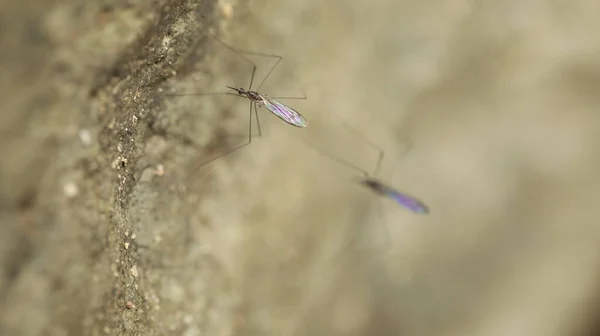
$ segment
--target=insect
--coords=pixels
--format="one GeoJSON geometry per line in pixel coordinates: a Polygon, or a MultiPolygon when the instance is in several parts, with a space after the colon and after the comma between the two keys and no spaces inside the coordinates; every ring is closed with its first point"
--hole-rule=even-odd
{"type": "MultiPolygon", "coordinates": [[[[383,150],[374,143],[352,127],[344,123],[340,124],[353,132],[370,146],[378,151],[378,160],[375,168],[371,174],[365,170],[355,165],[340,158],[324,152],[314,146],[309,144],[317,152],[345,166],[355,170],[361,173],[362,177],[358,178],[357,182],[361,185],[367,188],[379,196],[390,198],[403,207],[416,213],[421,214],[428,214],[430,211],[428,206],[423,202],[417,198],[386,184],[375,177],[380,170],[385,155],[383,150]]],[[[407,148],[403,154],[404,156],[412,147],[412,143],[409,142],[407,148]]]]}
{"type": "MultiPolygon", "coordinates": [[[[415,213],[425,215],[429,213],[429,207],[423,202],[417,198],[395,188],[379,180],[375,177],[380,171],[385,155],[384,151],[373,142],[349,125],[343,122],[339,124],[355,134],[372,148],[378,151],[379,154],[375,168],[371,173],[339,157],[326,152],[309,143],[302,141],[318,153],[342,165],[357,171],[362,175],[355,180],[360,185],[368,189],[375,194],[386,198],[391,199],[401,206],[415,213]]],[[[351,245],[357,242],[358,237],[364,234],[346,233],[350,236],[346,238],[345,247],[340,251],[344,251],[351,245]]],[[[383,246],[389,246],[391,242],[389,232],[387,232],[383,237],[383,246]]],[[[406,155],[412,147],[412,142],[407,138],[407,146],[402,156],[406,155]]],[[[383,216],[381,203],[378,203],[379,216],[383,216]]],[[[359,232],[363,232],[363,226],[355,227],[359,232]]],[[[387,226],[384,225],[384,230],[387,231],[387,226]]],[[[378,238],[371,237],[373,240],[378,238]]],[[[336,256],[333,260],[337,260],[336,256]]]]}
{"type": "MultiPolygon", "coordinates": [[[[383,182],[376,178],[381,168],[385,155],[384,151],[369,139],[352,127],[343,122],[339,124],[352,132],[370,147],[378,151],[378,159],[374,170],[370,173],[366,170],[347,161],[339,157],[326,152],[307,142],[300,140],[320,154],[340,164],[360,173],[361,176],[356,178],[356,182],[369,190],[375,194],[392,200],[399,205],[415,213],[424,215],[430,212],[429,207],[423,202],[417,198],[395,188],[383,182]]],[[[345,251],[351,246],[359,242],[359,237],[367,236],[366,242],[379,242],[384,249],[390,246],[391,242],[390,234],[386,224],[382,226],[385,232],[365,231],[363,231],[368,228],[357,223],[351,231],[346,233],[345,242],[340,252],[345,251]]],[[[412,147],[412,142],[407,138],[407,146],[402,156],[407,154],[412,147]]],[[[377,207],[380,217],[384,217],[380,201],[377,207]]],[[[345,255],[345,253],[341,253],[332,259],[332,262],[337,261],[340,256],[345,255]]]]}
{"type": "Polygon", "coordinates": [[[240,88],[236,88],[228,86],[226,87],[235,91],[238,95],[247,97],[254,106],[263,107],[267,109],[286,123],[296,127],[303,128],[307,126],[307,121],[301,114],[292,108],[285,105],[279,102],[265,94],[255,91],[251,91],[240,88]]]}
{"type": "Polygon", "coordinates": [[[294,109],[276,100],[279,99],[306,99],[306,97],[271,97],[258,91],[263,85],[283,58],[282,56],[235,49],[215,36],[209,33],[218,42],[252,66],[252,71],[249,84],[247,89],[228,86],[226,87],[234,92],[202,93],[194,93],[166,94],[169,96],[191,96],[214,95],[230,95],[247,98],[249,103],[248,140],[244,143],[234,147],[198,165],[194,170],[195,171],[209,163],[228,155],[251,144],[253,136],[252,131],[252,116],[253,110],[256,119],[258,134],[254,136],[262,136],[257,109],[264,108],[268,110],[283,121],[290,125],[300,128],[305,128],[308,124],[305,118],[298,112],[294,109]],[[252,89],[257,68],[256,64],[242,54],[274,58],[278,59],[255,90],[252,89]]]}

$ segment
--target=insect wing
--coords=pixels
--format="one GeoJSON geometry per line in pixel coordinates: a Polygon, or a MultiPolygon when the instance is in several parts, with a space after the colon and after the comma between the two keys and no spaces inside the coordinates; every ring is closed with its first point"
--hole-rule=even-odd
{"type": "Polygon", "coordinates": [[[261,93],[259,94],[262,99],[261,105],[262,105],[278,117],[287,123],[294,126],[299,127],[306,127],[307,123],[306,119],[298,112],[291,108],[275,100],[264,94],[261,93]]]}
{"type": "Polygon", "coordinates": [[[417,213],[428,214],[430,209],[422,202],[411,196],[407,195],[395,190],[391,190],[388,192],[388,196],[394,199],[396,202],[412,211],[417,213]]]}

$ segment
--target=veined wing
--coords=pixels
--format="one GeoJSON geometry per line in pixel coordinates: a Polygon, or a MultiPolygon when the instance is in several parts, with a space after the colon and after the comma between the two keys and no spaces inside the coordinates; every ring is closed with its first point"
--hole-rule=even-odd
{"type": "Polygon", "coordinates": [[[413,197],[390,188],[386,194],[393,199],[398,203],[408,209],[414,212],[424,214],[429,214],[429,207],[419,200],[413,197]]]}
{"type": "Polygon", "coordinates": [[[291,108],[271,98],[265,94],[259,93],[262,100],[261,104],[275,115],[287,123],[294,126],[303,128],[307,126],[307,122],[305,118],[298,112],[291,108]]]}

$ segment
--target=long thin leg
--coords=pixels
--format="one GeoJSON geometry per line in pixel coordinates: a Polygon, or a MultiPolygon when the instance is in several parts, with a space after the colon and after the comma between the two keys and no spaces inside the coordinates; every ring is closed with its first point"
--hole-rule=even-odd
{"type": "MultiPolygon", "coordinates": [[[[375,238],[373,237],[365,237],[367,227],[365,226],[371,227],[370,223],[365,223],[365,217],[368,217],[368,212],[363,212],[360,219],[356,219],[352,221],[351,227],[347,229],[344,235],[341,248],[337,252],[334,256],[331,261],[336,262],[338,258],[342,257],[345,253],[352,249],[361,249],[365,247],[370,248],[370,243],[374,242],[364,238],[375,238]]],[[[366,207],[367,209],[371,207],[366,207]]]]}
{"type": "MultiPolygon", "coordinates": [[[[225,46],[231,51],[235,53],[244,59],[249,62],[255,67],[254,63],[250,62],[248,58],[242,56],[242,54],[272,58],[278,59],[277,60],[270,69],[255,91],[259,91],[266,81],[270,76],[275,69],[283,59],[283,57],[278,55],[262,53],[240,49],[234,48],[226,44],[222,41],[217,38],[212,36],[225,46]]],[[[276,99],[308,99],[304,94],[302,97],[270,97],[276,99]]],[[[252,88],[253,80],[256,68],[254,68],[250,84],[247,90],[249,91],[253,89],[252,88]]]]}
{"type": "MultiPolygon", "coordinates": [[[[200,93],[191,92],[187,93],[165,93],[161,96],[222,96],[226,95],[246,99],[248,98],[232,92],[214,92],[200,93]]],[[[270,98],[278,100],[305,100],[308,98],[304,95],[300,97],[294,96],[286,96],[276,97],[270,96],[270,98]]]]}
{"type": "MultiPolygon", "coordinates": [[[[361,138],[371,147],[379,152],[378,160],[376,166],[376,167],[371,176],[375,178],[381,168],[382,163],[384,159],[384,151],[376,144],[361,133],[357,129],[346,123],[342,122],[341,123],[344,127],[353,132],[361,138]]],[[[400,158],[404,157],[411,150],[413,146],[413,142],[410,138],[405,136],[404,140],[406,144],[406,147],[400,156],[400,158]]]]}
{"type": "MultiPolygon", "coordinates": [[[[257,109],[257,107],[255,103],[252,103],[254,109],[256,120],[258,132],[258,137],[262,136],[262,134],[259,119],[257,109]]],[[[251,128],[250,129],[251,131],[251,128]]]]}
{"type": "MultiPolygon", "coordinates": [[[[257,67],[256,64],[246,57],[243,56],[241,52],[238,51],[221,40],[214,35],[209,33],[214,39],[243,60],[252,66],[252,72],[249,85],[247,91],[251,90],[257,67]]],[[[230,92],[213,92],[209,93],[168,93],[163,96],[201,96],[222,95],[229,95],[243,98],[247,98],[246,97],[238,95],[234,93],[230,92]]]]}
{"type": "MultiPolygon", "coordinates": [[[[252,111],[254,107],[254,109],[257,122],[258,124],[258,117],[257,110],[255,105],[251,100],[250,105],[249,113],[248,134],[248,141],[242,144],[220,154],[202,163],[193,169],[192,174],[191,172],[190,179],[194,174],[195,172],[204,166],[218,159],[228,155],[238,150],[251,144],[253,135],[252,134],[252,111]]],[[[256,136],[261,136],[262,134],[260,130],[260,125],[258,125],[259,134],[256,136]]]]}
{"type": "Polygon", "coordinates": [[[271,97],[270,95],[270,98],[278,100],[283,100],[290,99],[303,100],[308,98],[306,96],[300,97],[271,97]]]}
{"type": "Polygon", "coordinates": [[[229,50],[237,55],[242,59],[248,63],[253,66],[254,70],[256,70],[256,65],[251,60],[246,57],[245,57],[238,51],[229,45],[218,38],[214,35],[210,33],[209,33],[213,38],[229,50]]]}
{"type": "MultiPolygon", "coordinates": [[[[251,144],[252,140],[252,109],[254,108],[259,133],[258,136],[262,135],[260,128],[260,124],[255,103],[250,100],[249,107],[248,140],[248,142],[244,143],[216,156],[209,160],[204,162],[198,166],[194,169],[191,176],[193,176],[193,173],[205,165],[230,154],[238,150],[251,144]]],[[[253,80],[254,79],[257,67],[254,63],[230,46],[218,38],[214,35],[209,33],[213,38],[252,66],[252,72],[249,84],[249,91],[252,86],[253,80]]],[[[244,97],[231,93],[226,93],[229,95],[233,95],[239,97],[244,97]]],[[[209,93],[208,95],[214,95],[209,93]]],[[[189,95],[187,94],[181,94],[184,95],[189,95]]]]}
{"type": "Polygon", "coordinates": [[[250,60],[242,55],[242,53],[238,51],[218,38],[214,35],[209,33],[213,38],[224,46],[229,50],[234,53],[242,59],[248,63],[251,64],[252,68],[252,73],[247,91],[250,91],[252,87],[253,81],[257,67],[255,63],[254,63],[250,60]]]}
{"type": "Polygon", "coordinates": [[[343,236],[341,244],[341,248],[335,252],[333,256],[330,261],[333,264],[337,264],[340,258],[344,257],[346,253],[353,247],[357,247],[356,246],[359,239],[361,229],[360,227],[363,223],[357,220],[353,220],[350,228],[348,228],[343,232],[343,236]]]}
{"type": "Polygon", "coordinates": [[[362,174],[367,177],[369,176],[367,171],[351,163],[331,154],[318,148],[313,145],[298,138],[295,138],[321,155],[326,157],[342,165],[352,169],[362,174]]]}
{"type": "Polygon", "coordinates": [[[241,96],[235,93],[231,92],[212,92],[208,93],[167,93],[162,95],[165,96],[216,96],[227,95],[241,98],[248,99],[244,96],[241,96]]]}
{"type": "Polygon", "coordinates": [[[387,251],[391,244],[391,235],[388,224],[387,218],[384,211],[382,207],[382,200],[378,198],[377,203],[377,210],[380,222],[380,225],[383,229],[383,248],[387,251]]]}
{"type": "MultiPolygon", "coordinates": [[[[265,76],[263,80],[255,90],[255,91],[259,91],[266,81],[268,79],[275,69],[283,59],[283,57],[278,55],[262,53],[251,51],[244,50],[240,49],[230,48],[235,49],[238,53],[251,55],[278,59],[265,76]]],[[[279,100],[291,99],[295,99],[299,100],[308,98],[304,95],[301,97],[271,97],[271,98],[279,100]]],[[[250,88],[247,90],[251,90],[251,86],[250,88]]]]}
{"type": "Polygon", "coordinates": [[[413,146],[414,145],[412,139],[406,136],[403,136],[404,140],[406,144],[406,147],[404,151],[400,156],[400,158],[402,158],[409,153],[413,146]]]}
{"type": "Polygon", "coordinates": [[[361,238],[369,249],[377,248],[380,243],[383,248],[386,249],[390,246],[390,232],[387,223],[386,217],[382,207],[382,200],[378,198],[370,201],[369,210],[374,201],[376,204],[377,218],[375,219],[379,223],[370,223],[371,216],[367,212],[366,221],[360,221],[358,230],[354,233],[355,237],[347,243],[346,248],[353,242],[358,242],[361,238]],[[364,241],[365,238],[368,241],[364,241]],[[379,227],[379,230],[376,228],[379,227]]]}
{"type": "MultiPolygon", "coordinates": [[[[237,55],[246,62],[252,66],[252,73],[249,85],[247,90],[249,91],[252,90],[253,81],[257,67],[255,63],[243,55],[244,54],[274,58],[278,59],[271,68],[256,90],[257,92],[269,77],[282,60],[283,58],[282,56],[270,54],[256,52],[239,49],[234,48],[229,45],[218,38],[214,34],[209,33],[213,38],[229,50],[237,55]]],[[[168,96],[175,96],[198,95],[209,95],[232,94],[230,93],[207,93],[203,94],[199,93],[191,93],[189,94],[165,94],[168,96]]],[[[285,99],[306,99],[306,97],[300,98],[291,97],[285,99]]]]}
{"type": "Polygon", "coordinates": [[[377,151],[378,151],[378,160],[376,164],[376,166],[373,172],[370,176],[375,177],[377,175],[381,168],[382,163],[384,159],[384,152],[381,148],[381,147],[376,144],[361,133],[353,127],[346,123],[342,122],[340,124],[350,131],[353,132],[369,145],[371,147],[377,151]]]}
{"type": "MultiPolygon", "coordinates": [[[[255,90],[255,91],[259,91],[260,89],[266,81],[270,76],[274,70],[279,64],[282,61],[283,57],[278,55],[269,54],[250,51],[238,49],[235,49],[238,53],[251,55],[258,56],[273,58],[274,58],[278,59],[268,72],[262,81],[259,85],[255,90]]],[[[250,86],[248,90],[251,90],[251,86],[250,86]]]]}

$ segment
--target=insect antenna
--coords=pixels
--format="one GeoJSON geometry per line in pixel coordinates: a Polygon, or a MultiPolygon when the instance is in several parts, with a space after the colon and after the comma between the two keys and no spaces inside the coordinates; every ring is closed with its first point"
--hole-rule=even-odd
{"type": "Polygon", "coordinates": [[[279,97],[271,97],[272,99],[283,100],[293,100],[291,99],[300,100],[304,100],[308,98],[306,96],[298,97],[281,97],[277,96],[279,97]]]}
{"type": "Polygon", "coordinates": [[[302,142],[316,152],[325,157],[326,157],[339,164],[356,171],[368,178],[369,177],[369,173],[365,170],[362,168],[339,157],[321,149],[315,146],[310,143],[300,140],[302,142]]]}

